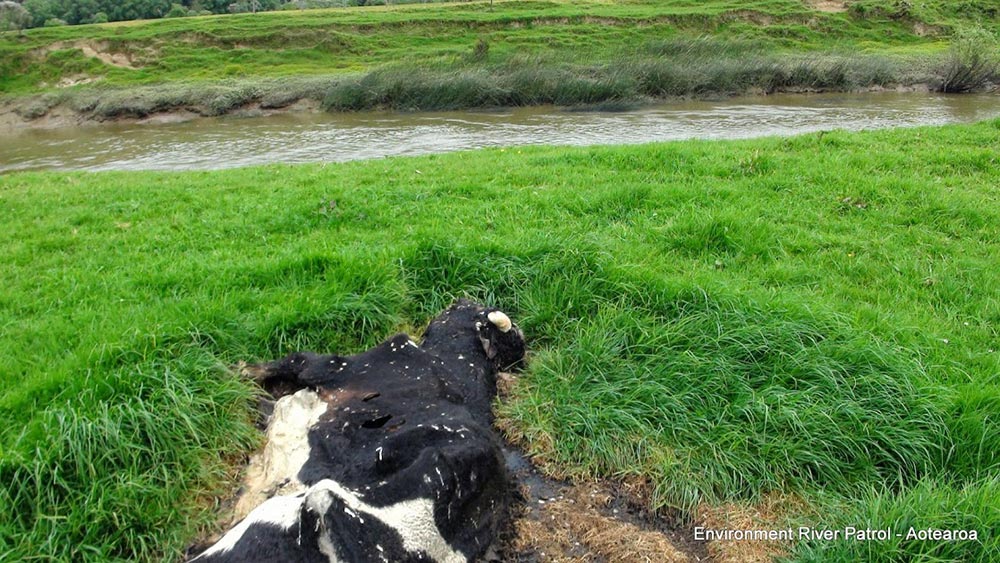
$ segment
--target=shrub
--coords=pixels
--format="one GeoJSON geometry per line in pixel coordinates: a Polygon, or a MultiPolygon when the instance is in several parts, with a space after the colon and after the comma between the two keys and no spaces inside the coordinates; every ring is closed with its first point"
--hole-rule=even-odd
{"type": "Polygon", "coordinates": [[[471,55],[471,59],[477,62],[485,60],[487,58],[489,51],[489,42],[483,38],[479,38],[474,47],[471,55]]]}
{"type": "Polygon", "coordinates": [[[31,15],[24,7],[17,3],[12,1],[2,1],[0,4],[0,31],[15,30],[22,29],[29,26],[31,22],[31,15]]]}
{"type": "Polygon", "coordinates": [[[164,17],[170,18],[185,17],[188,15],[188,11],[185,7],[177,3],[173,3],[170,9],[164,17]]]}
{"type": "Polygon", "coordinates": [[[983,88],[1000,77],[1000,59],[997,55],[998,40],[992,33],[982,28],[962,29],[956,34],[944,63],[940,71],[941,81],[937,90],[948,93],[961,93],[983,88]]]}

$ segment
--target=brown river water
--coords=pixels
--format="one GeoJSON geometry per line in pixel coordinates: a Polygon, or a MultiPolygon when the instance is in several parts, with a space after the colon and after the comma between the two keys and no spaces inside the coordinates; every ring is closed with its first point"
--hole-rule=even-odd
{"type": "Polygon", "coordinates": [[[174,170],[215,169],[272,163],[331,162],[456,151],[486,147],[526,145],[606,145],[689,139],[728,139],[797,134],[832,129],[855,130],[971,122],[1000,116],[1000,94],[946,95],[923,93],[865,93],[851,94],[780,95],[712,101],[675,102],[619,112],[572,111],[551,107],[520,108],[486,111],[334,114],[310,112],[288,113],[262,117],[238,117],[202,118],[171,124],[107,123],[52,129],[27,129],[9,132],[0,137],[0,172],[22,170],[174,170]]]}

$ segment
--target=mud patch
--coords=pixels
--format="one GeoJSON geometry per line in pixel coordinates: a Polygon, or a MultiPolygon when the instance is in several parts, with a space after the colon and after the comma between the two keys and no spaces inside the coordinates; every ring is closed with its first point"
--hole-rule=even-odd
{"type": "Polygon", "coordinates": [[[806,6],[817,11],[828,13],[840,13],[848,11],[848,6],[845,1],[831,0],[806,0],[805,2],[806,6]]]}
{"type": "Polygon", "coordinates": [[[80,85],[89,84],[100,80],[100,77],[95,77],[87,75],[72,75],[74,76],[63,77],[55,86],[58,88],[65,88],[80,85]]]}
{"type": "Polygon", "coordinates": [[[40,109],[38,115],[31,114],[28,105],[8,104],[0,107],[0,134],[11,134],[15,132],[30,129],[47,130],[81,126],[88,123],[85,118],[71,109],[61,106],[40,109]]]}
{"type": "Polygon", "coordinates": [[[913,32],[916,35],[920,37],[937,36],[942,34],[942,30],[940,27],[920,22],[914,22],[912,26],[913,32]]]}
{"type": "MultiPolygon", "coordinates": [[[[496,423],[502,435],[518,444],[505,443],[504,450],[506,466],[515,486],[511,525],[498,540],[494,561],[580,563],[591,561],[665,563],[711,561],[707,543],[695,541],[692,527],[683,525],[682,519],[648,511],[649,488],[642,482],[615,483],[595,481],[570,483],[544,474],[518,447],[527,441],[510,422],[498,417],[496,423]]],[[[518,383],[518,377],[501,371],[497,378],[498,396],[503,400],[510,398],[518,383]]],[[[536,445],[543,451],[551,448],[545,437],[536,437],[536,445]]],[[[537,460],[551,474],[559,470],[541,458],[537,460]]]]}
{"type": "Polygon", "coordinates": [[[514,447],[508,446],[504,452],[508,469],[517,485],[515,496],[517,500],[509,530],[500,540],[494,561],[543,562],[580,562],[603,561],[611,563],[626,562],[673,563],[711,560],[706,543],[694,541],[692,529],[675,525],[670,518],[648,512],[636,502],[636,497],[628,486],[601,482],[569,483],[545,477],[514,447]]]}

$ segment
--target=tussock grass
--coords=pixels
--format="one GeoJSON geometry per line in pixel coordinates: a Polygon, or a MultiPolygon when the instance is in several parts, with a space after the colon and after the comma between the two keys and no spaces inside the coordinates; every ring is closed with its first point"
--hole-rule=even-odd
{"type": "Polygon", "coordinates": [[[941,92],[961,93],[980,89],[1000,81],[1000,40],[987,30],[980,28],[962,29],[949,49],[946,60],[942,63],[939,72],[941,78],[937,87],[941,92]]]}
{"type": "Polygon", "coordinates": [[[853,508],[827,522],[833,527],[853,526],[860,529],[867,527],[888,527],[903,535],[884,541],[820,542],[804,542],[794,554],[793,560],[812,562],[829,561],[867,561],[883,563],[899,561],[949,561],[990,562],[1000,559],[1000,539],[994,532],[1000,513],[997,502],[1000,492],[1000,481],[995,477],[975,483],[960,486],[935,480],[926,480],[898,495],[875,491],[864,494],[853,508]],[[918,532],[926,530],[979,530],[978,541],[918,541],[906,538],[912,529],[918,532]]]}
{"type": "MultiPolygon", "coordinates": [[[[213,518],[209,496],[227,488],[226,468],[253,446],[251,391],[219,366],[278,357],[295,349],[355,353],[402,329],[415,331],[457,296],[495,303],[518,320],[532,344],[531,363],[500,410],[501,421],[551,472],[572,477],[615,477],[649,483],[650,506],[686,510],[702,502],[754,501],[776,491],[801,499],[812,511],[789,516],[809,523],[857,524],[978,527],[983,535],[1000,526],[995,482],[1000,469],[1000,364],[995,327],[1000,318],[998,196],[1000,121],[975,125],[858,133],[828,132],[785,139],[594,148],[520,148],[330,165],[282,166],[188,173],[17,173],[0,178],[9,228],[0,232],[0,384],[0,416],[11,422],[0,429],[0,552],[11,560],[38,557],[69,561],[175,558],[198,527],[213,518]]],[[[997,547],[993,539],[975,544],[795,545],[801,558],[947,558],[990,561],[997,547]]]]}
{"type": "Polygon", "coordinates": [[[62,561],[151,559],[162,553],[165,546],[179,546],[188,541],[196,526],[211,522],[205,511],[192,510],[193,501],[213,502],[209,495],[225,495],[233,461],[259,440],[248,424],[247,411],[252,391],[229,377],[223,377],[209,356],[192,351],[181,357],[120,369],[98,380],[89,377],[77,384],[83,389],[77,394],[60,393],[27,426],[8,429],[0,470],[4,485],[0,489],[0,555],[21,561],[37,557],[62,561]]]}
{"type": "MultiPolygon", "coordinates": [[[[613,103],[632,104],[655,98],[723,96],[747,93],[847,90],[927,80],[927,75],[916,73],[901,60],[878,56],[850,57],[833,55],[791,56],[758,55],[715,59],[710,53],[727,51],[729,44],[701,39],[695,49],[688,40],[674,41],[678,56],[633,55],[597,65],[578,65],[528,57],[489,66],[416,70],[395,65],[357,76],[298,77],[281,80],[231,80],[205,84],[187,83],[119,89],[97,88],[45,94],[17,109],[26,118],[38,118],[57,105],[65,105],[82,114],[101,121],[121,117],[141,118],[157,113],[184,109],[211,117],[254,105],[264,109],[282,108],[303,99],[318,102],[328,111],[358,111],[376,109],[433,110],[553,104],[565,106],[582,106],[613,103]]],[[[665,43],[654,48],[667,51],[665,43]]]]}
{"type": "Polygon", "coordinates": [[[264,109],[284,107],[303,99],[319,102],[327,111],[359,111],[375,109],[412,110],[448,110],[470,108],[543,105],[580,106],[609,103],[635,103],[654,98],[722,96],[750,93],[847,90],[904,83],[916,75],[898,60],[881,57],[854,57],[828,56],[781,58],[769,57],[709,60],[698,59],[648,59],[632,57],[597,66],[556,65],[538,60],[492,67],[455,70],[415,70],[392,66],[359,76],[299,78],[277,81],[233,81],[208,84],[181,84],[123,89],[94,89],[48,95],[32,101],[19,110],[25,118],[39,117],[60,103],[98,120],[126,117],[141,118],[160,112],[185,109],[207,116],[220,115],[255,104],[264,109]]]}

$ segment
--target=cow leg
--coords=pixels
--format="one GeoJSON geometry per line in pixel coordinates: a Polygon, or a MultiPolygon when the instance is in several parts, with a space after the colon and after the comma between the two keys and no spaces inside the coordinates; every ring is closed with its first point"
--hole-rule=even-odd
{"type": "Polygon", "coordinates": [[[340,365],[342,358],[335,355],[319,355],[308,352],[300,352],[291,354],[281,359],[257,364],[248,364],[241,361],[235,368],[240,375],[257,383],[276,399],[296,392],[304,388],[314,389],[331,378],[330,366],[340,365]]]}

